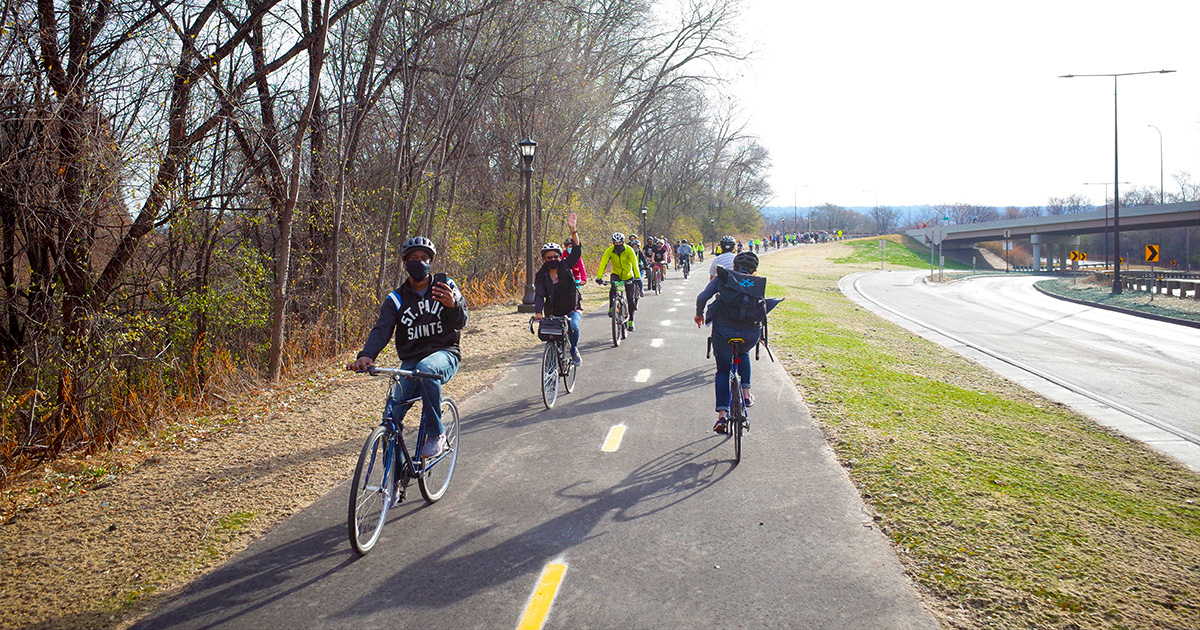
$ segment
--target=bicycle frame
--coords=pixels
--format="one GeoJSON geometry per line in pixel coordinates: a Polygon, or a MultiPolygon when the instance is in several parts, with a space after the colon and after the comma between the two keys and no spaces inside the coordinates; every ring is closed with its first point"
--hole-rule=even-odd
{"type": "MultiPolygon", "coordinates": [[[[385,478],[390,478],[395,483],[417,479],[431,469],[449,454],[449,449],[430,461],[413,458],[404,439],[402,428],[392,415],[398,404],[402,410],[400,414],[401,419],[414,404],[422,402],[422,396],[416,396],[401,400],[395,397],[403,379],[417,377],[415,371],[392,368],[373,368],[371,374],[387,374],[392,382],[380,424],[385,427],[391,437],[384,451],[385,478]],[[397,451],[402,455],[401,467],[394,466],[397,451]],[[396,474],[397,469],[403,476],[396,474]]],[[[426,440],[424,424],[418,427],[416,444],[413,452],[420,452],[426,440]]],[[[368,476],[375,464],[373,460],[368,468],[368,476]]]]}

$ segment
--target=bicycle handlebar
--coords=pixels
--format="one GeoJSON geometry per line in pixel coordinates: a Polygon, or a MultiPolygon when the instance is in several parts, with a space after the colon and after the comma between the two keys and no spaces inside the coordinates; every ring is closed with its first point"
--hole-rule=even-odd
{"type": "Polygon", "coordinates": [[[420,379],[442,379],[440,375],[422,372],[417,370],[411,370],[400,368],[390,368],[386,367],[372,366],[364,372],[372,376],[385,375],[394,377],[420,379]]]}

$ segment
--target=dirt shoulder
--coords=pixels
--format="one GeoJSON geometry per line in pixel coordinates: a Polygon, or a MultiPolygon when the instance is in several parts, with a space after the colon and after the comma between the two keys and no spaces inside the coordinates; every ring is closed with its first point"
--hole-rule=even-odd
{"type": "MultiPolygon", "coordinates": [[[[156,605],[164,595],[210,571],[264,533],[347,479],[366,433],[376,423],[386,382],[343,371],[349,354],[287,386],[240,396],[219,414],[175,423],[153,438],[127,443],[103,456],[60,461],[46,467],[38,478],[6,491],[0,528],[0,627],[102,628],[123,626],[156,605]]],[[[464,362],[445,392],[461,401],[486,390],[513,361],[539,343],[527,330],[528,314],[517,314],[513,305],[474,310],[462,340],[464,362]]],[[[599,287],[590,287],[589,303],[597,303],[599,287]]]]}

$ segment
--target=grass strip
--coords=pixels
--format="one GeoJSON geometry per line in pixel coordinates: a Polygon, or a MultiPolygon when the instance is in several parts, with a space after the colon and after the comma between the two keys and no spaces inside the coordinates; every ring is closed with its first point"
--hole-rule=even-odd
{"type": "MultiPolygon", "coordinates": [[[[1004,379],[953,352],[925,340],[858,307],[838,291],[840,276],[873,268],[839,245],[787,249],[762,260],[770,295],[788,298],[772,314],[772,340],[833,448],[935,614],[950,628],[1200,628],[1200,509],[1197,505],[1199,477],[1170,459],[1004,379]],[[815,252],[829,251],[824,262],[812,261],[815,252]]],[[[878,266],[878,242],[867,242],[878,266]]]]}

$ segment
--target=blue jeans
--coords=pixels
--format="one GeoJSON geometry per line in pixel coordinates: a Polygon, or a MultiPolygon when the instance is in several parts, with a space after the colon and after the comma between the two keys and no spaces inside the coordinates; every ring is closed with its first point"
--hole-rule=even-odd
{"type": "Polygon", "coordinates": [[[581,311],[573,311],[567,315],[567,317],[569,322],[568,337],[572,347],[577,351],[579,342],[581,318],[582,314],[581,311]]]}
{"type": "Polygon", "coordinates": [[[730,374],[734,352],[733,346],[727,342],[730,338],[739,337],[746,342],[739,345],[739,372],[742,389],[749,389],[751,384],[751,370],[749,352],[757,343],[761,334],[761,330],[743,330],[723,325],[714,325],[712,333],[713,353],[716,363],[715,391],[717,411],[728,411],[732,395],[730,388],[730,374]]]}
{"type": "MultiPolygon", "coordinates": [[[[435,437],[444,433],[444,427],[441,421],[442,386],[452,378],[456,372],[459,364],[459,357],[448,351],[443,350],[434,352],[420,360],[402,361],[401,368],[439,375],[442,379],[403,379],[397,387],[401,388],[400,392],[392,391],[402,401],[420,395],[422,399],[421,425],[427,437],[435,437]]],[[[394,417],[404,409],[398,404],[393,410],[394,417]]]]}

